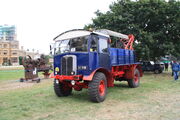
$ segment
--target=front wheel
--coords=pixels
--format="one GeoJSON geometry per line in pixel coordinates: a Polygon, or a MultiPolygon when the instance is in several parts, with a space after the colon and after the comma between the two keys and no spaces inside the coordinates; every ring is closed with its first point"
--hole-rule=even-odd
{"type": "Polygon", "coordinates": [[[69,87],[68,84],[70,83],[65,82],[67,83],[63,83],[59,82],[60,81],[55,79],[54,82],[54,90],[56,94],[58,97],[67,96],[71,94],[72,92],[72,87],[69,87]]]}
{"type": "Polygon", "coordinates": [[[92,81],[90,82],[88,86],[88,90],[91,101],[96,102],[103,102],[105,99],[107,92],[107,82],[106,77],[103,73],[99,72],[97,72],[94,76],[92,81]]]}
{"type": "Polygon", "coordinates": [[[140,83],[140,73],[138,69],[135,69],[134,74],[134,78],[129,80],[128,79],[128,83],[129,87],[134,88],[138,87],[140,83]]]}

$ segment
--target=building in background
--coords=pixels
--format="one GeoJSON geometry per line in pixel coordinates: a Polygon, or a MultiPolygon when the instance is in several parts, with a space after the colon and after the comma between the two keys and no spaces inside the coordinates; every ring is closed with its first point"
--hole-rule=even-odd
{"type": "Polygon", "coordinates": [[[25,51],[22,46],[20,50],[19,47],[19,41],[17,41],[16,28],[13,24],[12,26],[6,25],[2,25],[4,26],[0,26],[0,66],[3,65],[19,65],[19,57],[22,56],[20,57],[24,57],[28,55],[29,55],[33,58],[35,58],[35,56],[40,56],[38,52],[31,51],[33,52],[25,51]]]}
{"type": "Polygon", "coordinates": [[[11,26],[7,25],[2,25],[4,26],[0,26],[0,40],[7,41],[12,41],[16,40],[16,29],[14,25],[11,26]]]}

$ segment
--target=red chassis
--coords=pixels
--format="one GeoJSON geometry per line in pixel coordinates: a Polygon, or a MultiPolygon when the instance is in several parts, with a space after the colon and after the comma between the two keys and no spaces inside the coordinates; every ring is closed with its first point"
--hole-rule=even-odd
{"type": "Polygon", "coordinates": [[[90,74],[89,76],[77,75],[73,75],[69,76],[65,75],[56,75],[52,78],[54,78],[60,82],[61,82],[68,85],[68,86],[73,88],[78,91],[82,90],[82,88],[88,88],[88,81],[91,81],[93,77],[96,72],[100,72],[104,73],[107,79],[107,86],[109,87],[113,87],[114,85],[114,80],[117,80],[118,78],[122,78],[122,80],[134,79],[137,76],[135,75],[134,74],[135,69],[138,69],[140,73],[140,77],[142,77],[143,73],[142,74],[141,66],[137,64],[133,64],[131,65],[115,66],[112,67],[111,71],[107,71],[106,69],[101,68],[97,69],[90,74]],[[67,82],[67,81],[71,81],[71,82],[67,82]],[[74,84],[72,83],[73,80],[74,84]]]}

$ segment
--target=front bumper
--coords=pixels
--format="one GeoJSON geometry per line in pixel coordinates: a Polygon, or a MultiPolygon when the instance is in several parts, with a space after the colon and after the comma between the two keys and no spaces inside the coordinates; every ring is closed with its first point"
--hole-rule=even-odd
{"type": "Polygon", "coordinates": [[[74,80],[79,81],[77,80],[82,80],[83,76],[81,75],[73,75],[69,76],[65,75],[55,75],[54,78],[60,80],[60,81],[69,80],[74,80]]]}

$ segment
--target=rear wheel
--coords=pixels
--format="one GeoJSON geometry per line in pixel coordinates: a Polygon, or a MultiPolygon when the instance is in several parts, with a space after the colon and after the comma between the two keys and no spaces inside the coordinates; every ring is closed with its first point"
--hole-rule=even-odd
{"type": "Polygon", "coordinates": [[[100,72],[97,72],[94,76],[92,81],[90,82],[88,86],[88,90],[90,98],[93,102],[103,102],[105,99],[107,92],[107,82],[106,78],[104,74],[100,72]]]}
{"type": "Polygon", "coordinates": [[[155,69],[154,72],[156,74],[160,73],[158,69],[155,69]]]}
{"type": "Polygon", "coordinates": [[[134,88],[138,87],[140,83],[140,73],[138,69],[135,69],[134,74],[134,79],[132,79],[128,80],[128,83],[129,87],[134,88]]]}
{"type": "Polygon", "coordinates": [[[67,96],[71,94],[72,92],[72,87],[69,87],[67,82],[67,84],[59,82],[60,81],[55,79],[54,82],[54,90],[55,92],[58,97],[67,96]]]}
{"type": "Polygon", "coordinates": [[[159,70],[159,73],[162,73],[162,70],[159,70]]]}

